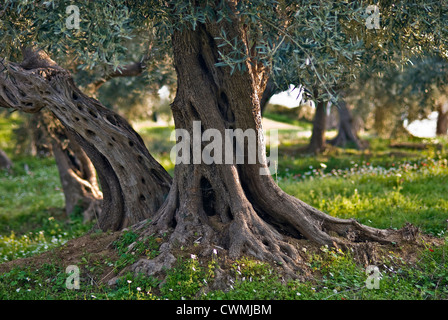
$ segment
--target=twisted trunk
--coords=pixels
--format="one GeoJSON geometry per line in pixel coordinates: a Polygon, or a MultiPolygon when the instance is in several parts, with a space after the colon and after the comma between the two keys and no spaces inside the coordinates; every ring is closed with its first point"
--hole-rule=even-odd
{"type": "Polygon", "coordinates": [[[173,181],[166,200],[162,203],[171,181],[168,175],[149,154],[141,140],[124,119],[101,106],[98,101],[89,98],[77,89],[69,75],[58,67],[48,63],[28,70],[16,65],[8,65],[8,77],[0,74],[0,105],[34,113],[46,105],[81,145],[97,169],[104,194],[103,212],[99,220],[102,227],[115,229],[134,223],[149,215],[151,223],[144,221],[133,226],[144,234],[165,233],[170,237],[160,248],[161,254],[154,260],[141,260],[134,266],[138,271],[154,272],[156,263],[159,267],[175,260],[171,252],[180,245],[200,243],[202,254],[208,254],[216,244],[227,249],[232,259],[246,254],[261,259],[279,262],[288,272],[299,268],[301,259],[294,239],[305,238],[320,244],[334,245],[370,240],[384,242],[397,241],[402,233],[391,230],[380,230],[362,225],[355,221],[331,217],[282,191],[268,173],[261,122],[260,101],[266,81],[265,69],[254,61],[245,61],[246,72],[231,72],[229,67],[217,67],[219,48],[226,54],[227,47],[220,47],[216,40],[223,29],[229,38],[248,39],[244,29],[236,16],[230,21],[224,19],[219,23],[198,24],[195,30],[175,30],[172,38],[175,66],[178,78],[177,93],[172,108],[176,128],[185,146],[178,155],[184,162],[176,163],[173,181]],[[195,138],[195,129],[204,134],[206,129],[214,129],[213,139],[226,136],[226,130],[238,130],[251,134],[254,139],[240,144],[216,144],[213,156],[197,159],[194,155],[207,155],[208,139],[195,138]],[[237,147],[244,150],[244,157],[238,158],[237,147]],[[224,156],[221,164],[219,157],[214,157],[220,150],[224,156]],[[249,160],[256,154],[254,163],[249,160]]]}
{"type": "MultiPolygon", "coordinates": [[[[167,199],[149,227],[145,224],[135,227],[147,234],[170,234],[169,240],[160,249],[162,253],[156,260],[162,264],[175,259],[170,254],[171,250],[183,244],[201,243],[203,255],[208,255],[216,244],[227,249],[231,257],[235,258],[244,255],[251,255],[259,259],[279,262],[287,271],[292,271],[299,266],[301,258],[298,250],[291,239],[305,238],[320,244],[332,245],[370,240],[383,242],[398,241],[396,232],[389,230],[380,230],[362,225],[354,220],[345,220],[332,217],[283,192],[269,175],[264,153],[255,164],[250,162],[250,146],[248,142],[244,146],[244,163],[239,163],[234,156],[231,162],[219,163],[219,159],[209,164],[202,161],[194,163],[194,156],[188,155],[182,158],[184,163],[176,163],[173,184],[167,199]]],[[[264,151],[264,140],[261,124],[260,99],[263,88],[265,73],[255,63],[247,61],[246,66],[248,72],[232,72],[226,67],[217,67],[219,43],[215,40],[223,29],[230,38],[248,39],[236,19],[230,23],[198,25],[195,31],[190,30],[176,31],[172,39],[178,83],[176,97],[172,105],[176,129],[186,133],[177,143],[186,143],[188,147],[181,149],[193,151],[199,146],[198,154],[204,154],[208,146],[207,139],[195,140],[195,130],[200,129],[201,133],[213,128],[222,138],[230,130],[240,129],[244,132],[254,132],[256,149],[264,151]],[[185,141],[185,136],[194,137],[185,141]]],[[[157,262],[142,260],[135,265],[135,270],[153,272],[157,262]]],[[[223,153],[229,152],[228,146],[221,146],[223,153]]],[[[235,154],[236,145],[232,145],[231,152],[235,154]]]]}
{"type": "Polygon", "coordinates": [[[27,48],[23,51],[24,61],[20,64],[8,63],[0,76],[0,107],[13,108],[30,113],[35,113],[46,107],[63,124],[68,134],[81,146],[96,168],[104,196],[101,213],[98,219],[98,227],[104,230],[118,230],[149,217],[161,206],[169,190],[171,178],[163,168],[148,152],[141,138],[124,119],[112,111],[105,108],[96,100],[88,97],[76,87],[70,74],[55,63],[44,52],[27,48]]]}

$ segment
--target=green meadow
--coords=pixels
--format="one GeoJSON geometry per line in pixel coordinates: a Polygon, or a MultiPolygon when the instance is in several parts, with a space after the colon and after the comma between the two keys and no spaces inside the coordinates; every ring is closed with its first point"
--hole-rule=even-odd
{"type": "MultiPolygon", "coordinates": [[[[165,271],[165,280],[125,272],[112,287],[100,281],[107,270],[120,271],[143,256],[152,257],[157,256],[159,239],[151,238],[140,240],[129,230],[115,240],[113,248],[115,255],[96,260],[87,252],[80,258],[83,276],[80,290],[67,290],[65,266],[57,258],[37,267],[31,263],[17,265],[0,274],[0,299],[282,299],[448,299],[448,262],[446,258],[448,217],[448,142],[442,139],[413,139],[407,142],[426,143],[428,147],[423,150],[392,148],[390,140],[367,136],[362,137],[369,141],[370,149],[363,151],[351,149],[330,148],[320,156],[305,155],[301,150],[308,140],[299,134],[301,129],[280,131],[279,159],[273,177],[281,188],[290,194],[335,217],[352,218],[372,227],[400,229],[408,223],[418,227],[422,233],[438,238],[439,246],[422,242],[414,252],[412,260],[404,259],[398,252],[404,248],[389,249],[383,253],[379,281],[379,289],[368,289],[367,284],[366,266],[358,261],[351,252],[324,247],[306,251],[304,265],[310,273],[301,279],[284,280],[277,267],[247,257],[231,262],[218,251],[206,259],[199,259],[186,247],[173,268],[165,271]],[[212,288],[213,280],[224,267],[230,276],[227,288],[212,288]],[[132,243],[136,243],[130,251],[125,249],[132,243]]],[[[43,253],[56,252],[68,241],[85,234],[92,227],[82,223],[81,213],[76,211],[67,217],[64,210],[64,199],[55,162],[50,158],[17,156],[8,146],[11,138],[11,131],[20,119],[11,121],[2,120],[0,133],[2,144],[14,162],[13,172],[0,171],[0,262],[5,263],[21,258],[38,256],[43,253]]],[[[174,166],[168,157],[174,142],[169,140],[173,127],[145,127],[138,129],[149,149],[172,175],[174,166]]],[[[102,237],[107,235],[93,233],[90,237],[102,237]]]]}

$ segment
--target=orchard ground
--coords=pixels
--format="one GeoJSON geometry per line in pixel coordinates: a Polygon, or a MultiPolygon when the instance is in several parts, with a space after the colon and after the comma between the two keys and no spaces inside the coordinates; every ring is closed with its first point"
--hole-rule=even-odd
{"type": "MultiPolygon", "coordinates": [[[[173,268],[151,277],[130,272],[128,267],[141,258],[151,259],[157,256],[163,236],[141,237],[131,229],[116,233],[89,232],[91,225],[82,224],[81,213],[76,209],[68,218],[64,212],[64,200],[54,159],[13,156],[11,130],[20,120],[18,115],[13,121],[1,119],[0,145],[12,158],[14,164],[13,173],[0,172],[0,286],[0,299],[265,299],[448,299],[448,262],[446,258],[448,217],[448,167],[447,162],[448,140],[408,138],[406,148],[392,148],[392,143],[398,142],[365,135],[371,147],[363,151],[330,147],[320,156],[305,155],[301,151],[308,142],[309,123],[282,124],[279,130],[279,159],[274,177],[280,187],[290,194],[333,216],[356,219],[364,224],[380,228],[401,228],[410,223],[421,231],[416,243],[381,245],[373,245],[365,252],[316,246],[305,240],[297,240],[303,261],[302,270],[296,280],[283,277],[281,265],[257,261],[248,256],[232,261],[219,246],[208,258],[199,256],[200,246],[193,238],[191,244],[177,248],[177,262],[173,268]],[[68,289],[66,269],[70,264],[80,268],[80,289],[68,289]],[[379,289],[368,289],[366,280],[371,276],[365,272],[369,264],[379,268],[379,289]],[[425,149],[413,149],[417,145],[424,145],[425,149]]],[[[170,160],[170,152],[175,142],[170,140],[172,126],[136,125],[152,155],[172,174],[174,166],[170,160]]]]}

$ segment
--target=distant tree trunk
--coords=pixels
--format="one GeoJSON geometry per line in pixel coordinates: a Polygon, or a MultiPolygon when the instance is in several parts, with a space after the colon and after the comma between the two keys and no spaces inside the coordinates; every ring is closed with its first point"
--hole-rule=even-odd
{"type": "Polygon", "coordinates": [[[96,177],[94,168],[87,156],[77,143],[71,140],[68,146],[64,149],[60,143],[53,141],[52,146],[53,153],[58,167],[61,182],[65,198],[65,208],[67,215],[72,213],[77,206],[81,210],[84,218],[84,222],[91,221],[99,217],[101,213],[101,208],[102,194],[96,182],[96,177]]]}
{"type": "Polygon", "coordinates": [[[324,151],[326,147],[326,139],[325,137],[327,121],[327,109],[326,102],[319,100],[316,105],[315,109],[315,113],[313,123],[312,133],[309,144],[307,148],[307,152],[311,153],[316,154],[320,153],[324,151]]]}
{"type": "Polygon", "coordinates": [[[395,121],[391,123],[391,126],[392,130],[390,130],[389,139],[409,138],[414,136],[405,128],[404,124],[404,120],[400,117],[401,118],[392,115],[392,116],[395,121]]]}
{"type": "Polygon", "coordinates": [[[336,106],[331,105],[330,107],[330,111],[326,114],[328,114],[327,118],[327,122],[326,126],[327,130],[337,129],[339,125],[339,115],[336,106]]]}
{"type": "Polygon", "coordinates": [[[1,148],[0,150],[0,169],[10,171],[12,170],[13,164],[12,162],[7,155],[1,148]]]}
{"type": "Polygon", "coordinates": [[[268,105],[269,101],[274,94],[276,93],[277,89],[277,87],[271,77],[267,80],[266,85],[266,86],[263,92],[262,96],[260,100],[260,106],[261,114],[263,115],[267,105],[268,105]]]}
{"type": "Polygon", "coordinates": [[[337,136],[333,139],[328,141],[331,145],[341,147],[346,147],[348,144],[357,149],[364,149],[364,145],[359,138],[353,126],[353,119],[349,110],[347,107],[346,102],[342,99],[340,99],[337,106],[338,111],[339,115],[339,121],[338,132],[337,136]]]}
{"type": "Polygon", "coordinates": [[[100,216],[103,196],[98,184],[95,168],[86,154],[75,140],[70,136],[57,118],[47,111],[43,111],[38,114],[36,114],[41,130],[45,131],[47,143],[51,145],[51,149],[55,159],[58,169],[61,183],[65,198],[65,211],[68,216],[77,208],[81,209],[85,222],[91,221],[100,216]]]}
{"type": "Polygon", "coordinates": [[[441,136],[447,135],[448,133],[448,101],[444,101],[444,103],[439,103],[438,109],[438,113],[436,131],[436,135],[441,136]]]}
{"type": "Polygon", "coordinates": [[[387,118],[387,106],[377,105],[376,104],[374,111],[374,117],[373,128],[376,132],[377,135],[381,137],[385,137],[387,134],[387,132],[390,132],[390,124],[387,118]],[[387,129],[388,124],[389,126],[389,131],[387,129]]]}
{"type": "Polygon", "coordinates": [[[41,125],[40,121],[41,117],[39,114],[33,114],[33,115],[25,117],[23,123],[22,122],[18,128],[13,129],[13,133],[16,139],[17,143],[15,149],[15,155],[24,154],[34,157],[45,157],[51,155],[51,145],[46,143],[46,139],[48,135],[45,127],[41,125]]]}

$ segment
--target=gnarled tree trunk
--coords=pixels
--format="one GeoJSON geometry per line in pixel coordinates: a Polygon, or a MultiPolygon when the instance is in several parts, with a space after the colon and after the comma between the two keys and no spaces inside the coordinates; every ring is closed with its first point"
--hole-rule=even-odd
{"type": "MultiPolygon", "coordinates": [[[[232,258],[250,254],[258,259],[278,261],[287,271],[299,267],[300,257],[298,248],[290,243],[290,238],[305,238],[320,244],[334,245],[338,243],[373,240],[383,242],[398,241],[396,231],[371,228],[352,220],[339,219],[327,215],[282,191],[268,173],[265,153],[253,163],[249,163],[251,145],[245,144],[244,163],[235,162],[235,153],[230,162],[207,164],[203,158],[195,164],[194,150],[203,151],[207,144],[194,138],[194,130],[198,125],[202,133],[208,129],[216,129],[224,138],[226,130],[238,130],[254,132],[256,150],[265,150],[261,124],[260,101],[266,78],[265,70],[254,61],[246,61],[246,72],[230,72],[230,67],[216,67],[219,56],[217,39],[223,29],[229,38],[248,39],[237,15],[231,21],[223,20],[219,23],[199,23],[194,30],[175,30],[172,39],[174,58],[178,81],[177,92],[172,108],[176,129],[182,129],[193,137],[186,143],[193,156],[183,158],[186,162],[176,164],[174,176],[168,196],[161,207],[156,211],[165,196],[171,180],[150,155],[137,135],[124,120],[78,90],[67,73],[45,59],[45,65],[26,69],[14,64],[8,65],[9,78],[0,73],[0,106],[11,107],[29,112],[39,111],[45,104],[74,136],[95,164],[103,189],[105,206],[100,221],[102,225],[117,228],[134,223],[149,215],[151,224],[143,222],[134,226],[144,233],[166,233],[169,238],[160,248],[161,253],[156,259],[163,262],[172,261],[171,251],[180,245],[200,242],[203,254],[208,254],[216,244],[227,249],[232,258]]],[[[149,259],[138,262],[138,268],[149,270],[149,259]]],[[[229,149],[223,144],[224,157],[229,149]]]]}
{"type": "Polygon", "coordinates": [[[13,108],[30,113],[38,112],[45,107],[49,110],[61,121],[68,133],[80,145],[91,160],[97,170],[104,197],[103,200],[101,214],[98,218],[98,226],[104,230],[118,230],[149,217],[160,207],[169,191],[171,177],[163,168],[148,152],[141,138],[124,119],[112,111],[105,108],[96,100],[88,97],[76,87],[70,74],[61,68],[42,51],[31,49],[24,49],[24,61],[20,64],[9,63],[0,75],[0,107],[13,108]]]}
{"type": "MultiPolygon", "coordinates": [[[[245,162],[240,164],[236,161],[221,163],[176,163],[173,183],[167,200],[156,215],[151,226],[143,225],[148,234],[159,233],[170,234],[169,240],[160,249],[163,254],[158,259],[164,263],[170,251],[181,244],[191,244],[195,241],[202,243],[202,254],[209,254],[215,245],[228,249],[230,256],[252,255],[256,258],[280,262],[288,271],[297,267],[300,257],[298,250],[288,239],[295,238],[305,238],[320,244],[334,245],[346,241],[394,241],[396,234],[389,230],[380,230],[362,225],[354,220],[345,220],[332,217],[283,192],[270,175],[260,174],[267,171],[265,157],[255,163],[249,163],[245,152],[245,162]]],[[[172,108],[176,128],[188,132],[190,137],[194,136],[195,121],[199,121],[202,134],[209,129],[216,129],[224,138],[226,130],[240,129],[244,132],[251,130],[256,133],[256,147],[264,150],[264,139],[261,127],[260,98],[263,91],[264,70],[257,67],[256,63],[246,62],[247,72],[231,73],[228,67],[215,67],[219,56],[217,39],[222,28],[230,38],[248,39],[237,18],[230,23],[225,21],[219,24],[199,24],[195,30],[176,31],[172,39],[178,83],[176,96],[172,108]]],[[[142,259],[135,268],[140,271],[154,269],[154,263],[142,259]]],[[[193,139],[189,139],[190,150],[197,148],[193,139]]],[[[200,151],[208,145],[199,139],[200,151]]],[[[247,153],[250,146],[245,145],[247,153]]]]}

